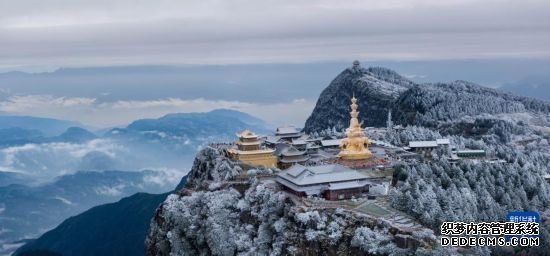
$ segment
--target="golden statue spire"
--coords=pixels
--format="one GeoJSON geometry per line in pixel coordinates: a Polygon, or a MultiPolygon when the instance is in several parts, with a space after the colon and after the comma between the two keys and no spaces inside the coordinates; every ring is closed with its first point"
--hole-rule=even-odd
{"type": "Polygon", "coordinates": [[[346,131],[348,137],[343,139],[340,146],[341,150],[337,157],[347,160],[363,160],[368,159],[372,157],[372,153],[368,149],[368,138],[364,134],[364,132],[359,122],[358,117],[359,112],[357,110],[358,107],[357,102],[354,93],[351,102],[352,104],[350,105],[351,109],[350,116],[351,116],[349,128],[346,131]]]}

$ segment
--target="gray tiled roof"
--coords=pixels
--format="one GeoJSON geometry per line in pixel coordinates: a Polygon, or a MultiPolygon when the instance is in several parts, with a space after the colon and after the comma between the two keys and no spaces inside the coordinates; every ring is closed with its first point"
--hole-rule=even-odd
{"type": "Polygon", "coordinates": [[[295,184],[301,186],[314,185],[312,184],[330,183],[348,181],[368,179],[368,176],[355,170],[346,167],[341,165],[334,164],[330,165],[310,166],[304,166],[297,164],[291,167],[287,170],[279,173],[278,176],[295,184]]]}

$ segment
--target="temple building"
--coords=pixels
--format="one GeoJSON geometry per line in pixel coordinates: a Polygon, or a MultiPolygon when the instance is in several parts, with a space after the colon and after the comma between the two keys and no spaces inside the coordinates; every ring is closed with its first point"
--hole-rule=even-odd
{"type": "Polygon", "coordinates": [[[277,165],[277,157],[273,154],[275,150],[264,147],[256,134],[249,130],[246,130],[241,133],[237,135],[238,139],[235,143],[235,147],[228,150],[229,153],[232,159],[240,161],[245,164],[253,166],[273,167],[277,165]]]}
{"type": "Polygon", "coordinates": [[[323,140],[319,143],[321,143],[321,147],[326,150],[329,149],[331,149],[338,150],[342,141],[342,139],[325,139],[327,140],[323,140]]]}
{"type": "Polygon", "coordinates": [[[292,126],[286,126],[284,127],[280,127],[276,128],[275,132],[275,136],[283,140],[289,141],[290,142],[294,139],[296,139],[302,137],[303,133],[299,131],[299,130],[292,126]]]}
{"type": "Polygon", "coordinates": [[[347,137],[342,140],[340,146],[341,150],[339,154],[337,155],[339,159],[347,161],[351,161],[366,160],[372,158],[372,153],[368,150],[369,139],[365,136],[364,131],[359,122],[358,117],[359,112],[357,110],[358,106],[357,103],[357,99],[353,96],[351,100],[351,109],[350,116],[351,114],[350,125],[346,131],[347,137]]]}
{"type": "Polygon", "coordinates": [[[285,171],[278,173],[276,181],[288,191],[299,196],[316,196],[323,197],[329,200],[336,200],[349,199],[353,197],[360,197],[364,194],[368,193],[370,188],[373,184],[368,176],[357,171],[338,164],[315,166],[305,166],[297,164],[285,171]]]}
{"type": "Polygon", "coordinates": [[[279,154],[279,168],[282,169],[286,169],[296,164],[305,164],[306,161],[310,158],[305,149],[301,150],[291,145],[281,150],[279,154]]]}
{"type": "Polygon", "coordinates": [[[479,158],[486,157],[486,151],[484,150],[477,150],[469,149],[465,149],[463,150],[459,150],[455,152],[456,156],[460,157],[461,158],[479,158]]]}
{"type": "Polygon", "coordinates": [[[428,141],[411,141],[410,140],[409,145],[406,149],[416,153],[421,154],[425,156],[429,156],[432,151],[438,148],[440,148],[449,149],[450,145],[450,140],[448,139],[436,139],[438,140],[428,141]]]}
{"type": "MultiPolygon", "coordinates": [[[[286,126],[282,127],[277,127],[273,135],[267,136],[265,142],[268,147],[274,148],[280,144],[294,144],[296,140],[296,142],[304,141],[309,137],[294,127],[292,126],[286,126]]],[[[299,147],[301,145],[295,145],[299,147]]],[[[305,144],[301,146],[305,146],[305,144]]]]}
{"type": "Polygon", "coordinates": [[[320,141],[319,143],[315,142],[308,142],[308,144],[306,146],[306,153],[309,154],[317,154],[321,148],[320,141]]]}
{"type": "Polygon", "coordinates": [[[299,150],[306,150],[307,148],[307,144],[308,144],[306,140],[302,138],[297,138],[299,139],[293,139],[291,143],[292,146],[299,150]]]}

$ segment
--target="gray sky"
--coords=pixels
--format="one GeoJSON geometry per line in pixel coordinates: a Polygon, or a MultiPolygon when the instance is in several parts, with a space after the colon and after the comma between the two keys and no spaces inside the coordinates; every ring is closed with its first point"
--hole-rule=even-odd
{"type": "Polygon", "coordinates": [[[241,110],[261,117],[276,125],[291,124],[301,126],[311,111],[321,90],[354,59],[376,64],[385,62],[407,77],[469,79],[464,73],[469,68],[473,81],[496,87],[511,79],[518,80],[526,70],[547,74],[550,57],[550,0],[355,0],[345,1],[323,0],[318,1],[278,0],[202,0],[198,1],[170,0],[16,0],[0,0],[0,71],[49,71],[61,68],[161,65],[223,65],[199,70],[173,70],[170,75],[151,68],[138,69],[126,74],[124,70],[69,71],[20,76],[11,74],[0,75],[0,113],[50,117],[80,121],[86,124],[99,127],[125,124],[137,118],[156,117],[172,112],[206,111],[223,107],[241,110]],[[274,66],[254,69],[267,63],[308,63],[297,68],[274,66]],[[522,70],[513,67],[521,64],[516,60],[534,62],[522,70]],[[234,71],[225,64],[245,64],[234,71]],[[437,72],[440,63],[448,63],[447,69],[437,72]],[[402,69],[391,63],[408,62],[402,69]],[[499,69],[501,59],[511,64],[499,69]],[[345,63],[312,66],[311,63],[345,63]],[[482,69],[470,68],[474,63],[482,69]],[[545,64],[541,70],[538,60],[545,64]]]}
{"type": "Polygon", "coordinates": [[[159,64],[217,64],[334,61],[355,59],[372,60],[411,60],[501,58],[548,58],[550,53],[550,2],[542,0],[511,1],[501,0],[413,0],[309,1],[281,0],[277,1],[239,0],[234,1],[218,0],[187,1],[175,0],[101,0],[89,1],[67,0],[0,0],[0,70],[41,70],[62,67],[159,64]]]}

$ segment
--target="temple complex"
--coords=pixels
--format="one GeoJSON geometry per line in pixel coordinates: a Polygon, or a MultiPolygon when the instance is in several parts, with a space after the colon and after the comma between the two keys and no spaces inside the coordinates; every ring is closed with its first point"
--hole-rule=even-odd
{"type": "Polygon", "coordinates": [[[358,106],[357,103],[357,99],[353,96],[351,100],[351,109],[350,116],[351,114],[350,125],[346,131],[347,137],[342,140],[340,146],[341,150],[337,157],[342,160],[349,161],[366,160],[372,158],[372,154],[368,148],[369,139],[365,136],[364,131],[359,122],[358,117],[359,112],[357,110],[358,106]]]}
{"type": "Polygon", "coordinates": [[[238,160],[244,163],[252,166],[256,166],[273,167],[277,165],[277,157],[273,154],[275,150],[264,147],[256,134],[249,130],[246,130],[241,133],[237,135],[238,139],[235,143],[236,147],[228,149],[229,154],[234,160],[238,160]]]}
{"type": "Polygon", "coordinates": [[[355,198],[363,198],[369,195],[387,195],[393,171],[386,162],[386,149],[375,140],[369,151],[369,141],[358,119],[358,107],[357,100],[354,95],[351,99],[350,125],[346,130],[346,137],[342,138],[335,135],[317,138],[304,134],[294,127],[278,127],[272,136],[266,136],[264,141],[248,129],[237,135],[239,139],[234,144],[228,151],[232,158],[250,166],[277,167],[281,170],[275,170],[275,180],[285,191],[301,196],[309,196],[322,197],[328,200],[341,200],[355,198]]]}

